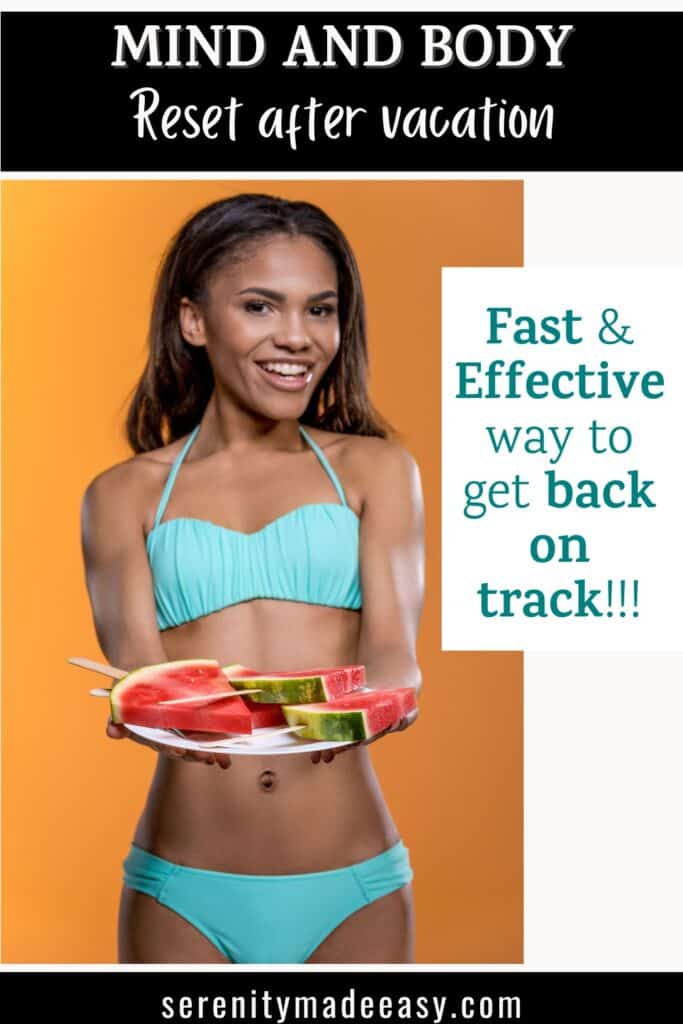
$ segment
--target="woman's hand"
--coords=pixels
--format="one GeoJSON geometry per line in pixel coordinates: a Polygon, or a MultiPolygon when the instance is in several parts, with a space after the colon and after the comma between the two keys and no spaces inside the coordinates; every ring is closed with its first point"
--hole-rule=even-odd
{"type": "MultiPolygon", "coordinates": [[[[128,738],[161,754],[172,759],[198,762],[210,765],[218,764],[222,769],[228,769],[231,764],[230,756],[224,753],[202,751],[198,750],[189,750],[151,741],[131,732],[122,724],[115,723],[109,718],[106,731],[108,737],[112,739],[121,739],[128,738]]],[[[211,734],[214,739],[216,734],[211,734]]]]}
{"type": "Polygon", "coordinates": [[[322,760],[325,763],[331,763],[335,756],[360,746],[366,746],[393,732],[402,731],[414,723],[418,715],[418,708],[408,714],[386,729],[365,740],[349,744],[342,747],[334,748],[324,751],[317,751],[310,754],[312,763],[317,764],[322,760]]]}

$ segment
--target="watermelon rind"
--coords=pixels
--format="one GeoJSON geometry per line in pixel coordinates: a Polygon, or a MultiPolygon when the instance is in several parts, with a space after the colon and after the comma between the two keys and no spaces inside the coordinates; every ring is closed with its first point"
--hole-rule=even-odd
{"type": "Polygon", "coordinates": [[[237,689],[258,688],[261,692],[252,696],[257,703],[306,704],[327,702],[362,687],[365,682],[365,672],[363,666],[343,666],[318,671],[293,673],[270,673],[242,675],[224,668],[231,684],[237,689]]]}
{"type": "Polygon", "coordinates": [[[367,725],[365,712],[361,709],[332,711],[325,708],[306,706],[307,705],[289,706],[285,705],[282,709],[289,726],[306,726],[298,734],[299,738],[321,741],[359,742],[369,738],[370,734],[367,725]]]}
{"type": "Polygon", "coordinates": [[[301,739],[353,742],[367,740],[394,725],[403,717],[416,709],[416,690],[412,686],[388,689],[370,689],[349,693],[332,702],[303,705],[287,705],[282,708],[289,726],[305,726],[298,734],[301,739]]]}
{"type": "Polygon", "coordinates": [[[110,693],[110,711],[112,722],[117,723],[122,723],[120,704],[121,698],[127,689],[138,684],[148,678],[153,678],[161,672],[170,670],[201,666],[211,667],[220,670],[220,665],[216,659],[187,659],[144,666],[134,670],[115,682],[112,686],[110,693]]]}
{"type": "Polygon", "coordinates": [[[270,703],[289,704],[325,702],[327,697],[322,678],[318,676],[304,677],[286,679],[264,676],[237,678],[230,676],[230,682],[237,690],[252,688],[258,688],[263,692],[251,695],[257,703],[270,703]]]}

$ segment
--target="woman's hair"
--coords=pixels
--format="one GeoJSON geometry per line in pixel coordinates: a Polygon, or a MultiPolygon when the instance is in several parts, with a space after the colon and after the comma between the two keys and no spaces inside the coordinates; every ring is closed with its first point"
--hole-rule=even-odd
{"type": "Polygon", "coordinates": [[[189,219],[171,242],[158,273],[150,323],[148,360],[130,403],[126,421],[126,436],[135,453],[153,450],[188,433],[201,420],[215,384],[205,347],[186,344],[180,329],[179,314],[181,299],[201,302],[206,296],[210,276],[233,258],[241,258],[252,245],[276,235],[307,236],[320,245],[332,257],[338,276],[340,347],[315,390],[301,420],[304,424],[338,432],[385,437],[391,428],[372,407],[367,390],[368,364],[364,300],[358,268],[349,244],[338,226],[319,208],[307,202],[293,202],[263,194],[242,194],[206,206],[189,219]]]}

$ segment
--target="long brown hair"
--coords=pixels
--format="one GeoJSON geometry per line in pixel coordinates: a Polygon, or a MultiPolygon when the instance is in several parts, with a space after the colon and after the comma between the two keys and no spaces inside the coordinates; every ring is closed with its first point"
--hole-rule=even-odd
{"type": "Polygon", "coordinates": [[[318,207],[306,202],[292,202],[265,194],[240,194],[203,207],[186,222],[172,240],[162,262],[157,279],[151,317],[148,361],[135,389],[126,420],[126,436],[135,453],[156,449],[188,433],[201,420],[215,383],[205,348],[186,344],[179,326],[180,299],[203,300],[211,273],[246,246],[273,235],[307,235],[324,248],[334,260],[338,276],[340,332],[341,337],[339,349],[312,396],[300,422],[338,432],[384,437],[392,430],[371,405],[367,389],[368,364],[365,309],[359,272],[352,250],[338,226],[318,207]]]}

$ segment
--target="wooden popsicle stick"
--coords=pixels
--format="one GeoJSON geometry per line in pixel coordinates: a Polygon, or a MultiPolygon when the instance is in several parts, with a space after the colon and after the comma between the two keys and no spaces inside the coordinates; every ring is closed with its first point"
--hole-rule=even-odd
{"type": "MultiPolygon", "coordinates": [[[[227,744],[242,743],[246,742],[251,739],[251,735],[247,734],[235,734],[213,741],[201,741],[202,747],[216,747],[227,744]]],[[[168,731],[175,733],[181,738],[188,739],[188,737],[182,731],[172,729],[168,731]]]]}
{"type": "MultiPolygon", "coordinates": [[[[262,738],[267,739],[273,736],[300,731],[308,727],[305,725],[298,725],[296,726],[290,726],[277,728],[262,738]]],[[[252,733],[252,739],[254,738],[252,733]]]]}
{"type": "Polygon", "coordinates": [[[241,696],[247,694],[262,692],[260,689],[247,689],[249,690],[219,692],[214,694],[200,695],[161,701],[156,704],[159,706],[177,705],[201,702],[201,705],[217,702],[228,698],[241,696]]]}
{"type": "MultiPolygon", "coordinates": [[[[220,693],[187,697],[156,702],[157,706],[165,706],[198,703],[200,707],[232,697],[241,696],[242,694],[257,693],[261,692],[260,688],[243,691],[228,691],[220,693]]],[[[89,695],[100,697],[109,697],[111,693],[111,689],[107,688],[94,688],[89,690],[89,695]]]]}
{"type": "Polygon", "coordinates": [[[67,659],[68,663],[97,672],[115,679],[123,678],[128,673],[124,670],[101,663],[86,658],[76,657],[67,659]]]}

